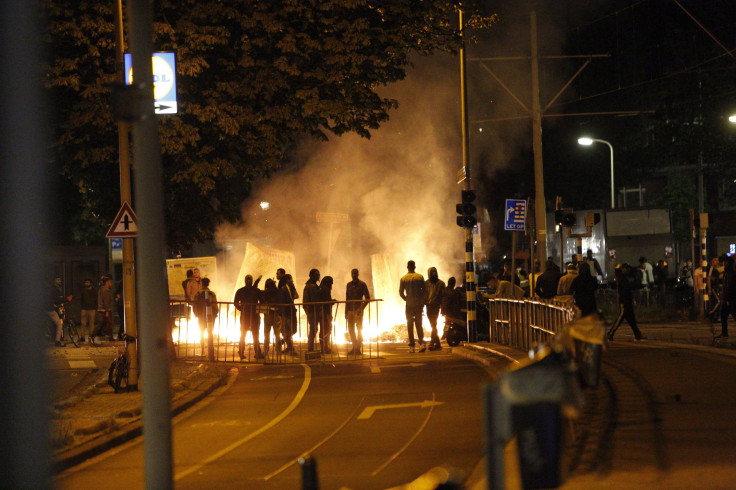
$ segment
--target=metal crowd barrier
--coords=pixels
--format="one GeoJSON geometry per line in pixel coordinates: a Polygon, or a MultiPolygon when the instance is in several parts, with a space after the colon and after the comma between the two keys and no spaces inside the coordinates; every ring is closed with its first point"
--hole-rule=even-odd
{"type": "Polygon", "coordinates": [[[239,353],[241,313],[232,302],[219,302],[213,305],[212,317],[198,318],[194,312],[193,303],[184,301],[170,301],[170,330],[177,359],[202,359],[221,362],[296,363],[317,359],[333,362],[343,360],[376,358],[380,355],[378,321],[380,299],[361,301],[367,304],[363,312],[363,342],[360,354],[351,353],[353,346],[348,333],[345,311],[347,301],[336,301],[318,303],[272,304],[256,304],[244,305],[244,309],[250,307],[256,309],[259,323],[259,342],[264,358],[256,358],[252,334],[248,331],[245,335],[244,359],[241,360],[239,353]],[[321,353],[319,332],[315,335],[314,351],[308,351],[308,323],[305,308],[315,309],[321,320],[331,323],[332,329],[329,345],[329,353],[321,353]],[[293,354],[284,352],[286,346],[284,340],[285,326],[294,326],[292,336],[293,354]],[[273,323],[277,328],[269,328],[265,336],[265,318],[273,314],[273,323]],[[211,327],[213,349],[209,348],[210,343],[208,323],[211,327]]]}
{"type": "Polygon", "coordinates": [[[564,326],[572,322],[574,314],[574,308],[572,304],[561,302],[536,299],[520,299],[488,298],[489,321],[489,333],[490,341],[496,343],[513,347],[527,351],[537,345],[547,343],[562,330],[564,326]]]}

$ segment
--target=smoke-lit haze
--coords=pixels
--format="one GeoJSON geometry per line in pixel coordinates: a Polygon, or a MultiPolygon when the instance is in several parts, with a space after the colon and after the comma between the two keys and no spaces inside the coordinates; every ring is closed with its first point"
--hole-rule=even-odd
{"type": "MultiPolygon", "coordinates": [[[[455,204],[459,201],[461,186],[457,182],[457,173],[462,165],[461,116],[459,58],[445,55],[416,59],[416,67],[408,71],[407,79],[380,90],[382,95],[400,100],[400,108],[390,113],[391,119],[367,139],[352,135],[333,137],[326,143],[307,142],[299,152],[298,170],[278,174],[256,185],[251,201],[243,203],[243,226],[221,226],[215,238],[221,248],[233,240],[246,240],[296,253],[295,281],[300,289],[310,269],[315,267],[335,278],[335,297],[340,298],[352,267],[361,269],[361,278],[371,285],[371,254],[389,254],[395,262],[397,280],[405,271],[406,260],[413,259],[417,264],[417,271],[425,275],[428,267],[436,266],[443,281],[453,274],[461,284],[464,274],[464,231],[455,224],[455,204]],[[349,214],[350,223],[331,223],[317,219],[318,213],[349,214]],[[264,211],[258,206],[261,201],[270,202],[270,209],[264,211]]],[[[473,178],[489,178],[497,168],[507,165],[519,147],[531,147],[531,127],[529,123],[486,125],[481,135],[473,121],[491,114],[518,112],[517,106],[488,75],[479,75],[480,66],[468,64],[471,75],[469,105],[473,178]],[[477,97],[489,85],[495,95],[477,97]]],[[[494,56],[529,52],[529,19],[526,15],[503,27],[519,37],[494,36],[468,51],[471,57],[481,52],[494,56]]],[[[528,87],[528,65],[507,64],[496,68],[513,87],[528,87]]],[[[493,237],[484,236],[483,250],[488,250],[493,237]]],[[[527,100],[530,92],[521,92],[527,100]]],[[[484,251],[476,250],[477,257],[484,251]]]]}

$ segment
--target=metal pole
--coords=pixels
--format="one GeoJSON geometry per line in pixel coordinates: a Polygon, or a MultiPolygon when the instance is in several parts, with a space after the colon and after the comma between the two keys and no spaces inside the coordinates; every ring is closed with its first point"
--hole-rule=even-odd
{"type": "Polygon", "coordinates": [[[129,35],[136,86],[140,89],[140,119],[133,124],[134,155],[136,166],[135,179],[139,226],[138,248],[136,261],[138,265],[139,316],[142,326],[140,336],[141,360],[146,371],[143,389],[143,418],[145,477],[145,488],[173,489],[172,468],[171,420],[169,390],[169,371],[167,345],[168,302],[166,272],[164,198],[159,140],[154,112],[152,60],[153,46],[153,3],[149,0],[128,0],[129,35]]]}
{"type": "Polygon", "coordinates": [[[608,146],[610,150],[610,163],[611,185],[611,209],[615,209],[615,196],[614,173],[614,153],[612,145],[608,142],[605,142],[608,146]]]}
{"type": "MultiPolygon", "coordinates": [[[[123,238],[123,284],[124,318],[121,318],[121,329],[134,338],[137,338],[135,290],[135,276],[134,245],[133,238],[123,238]]],[[[132,198],[130,174],[129,129],[128,122],[120,120],[118,123],[120,178],[121,206],[125,201],[132,205],[132,198]]],[[[124,47],[122,5],[122,0],[116,0],[115,24],[116,30],[116,71],[119,83],[125,84],[124,63],[123,59],[124,47]]],[[[127,342],[127,352],[130,363],[127,384],[129,390],[137,390],[138,380],[138,361],[137,344],[133,342],[127,342]]]]}
{"type": "Polygon", "coordinates": [[[42,329],[49,320],[39,300],[44,289],[43,277],[52,277],[49,261],[53,226],[46,225],[56,221],[59,203],[51,200],[52,168],[46,151],[50,146],[49,132],[51,111],[46,107],[40,67],[46,56],[42,42],[45,26],[41,21],[42,10],[39,3],[20,0],[11,0],[0,3],[0,17],[2,24],[0,63],[0,106],[2,110],[0,121],[0,204],[3,214],[0,224],[4,243],[0,251],[0,264],[5,275],[13,280],[13,287],[7,288],[7,297],[3,304],[3,327],[0,331],[0,417],[4,422],[0,430],[0,483],[5,488],[52,488],[55,484],[51,477],[52,454],[48,420],[52,393],[42,329]]]}
{"type": "MultiPolygon", "coordinates": [[[[474,258],[473,233],[473,228],[465,227],[466,290],[467,323],[468,337],[469,342],[477,342],[476,316],[475,266],[474,258]]],[[[463,12],[459,9],[459,17],[460,33],[462,40],[460,51],[461,104],[462,126],[462,142],[463,168],[465,173],[464,190],[471,190],[471,178],[469,158],[469,146],[467,100],[467,90],[464,35],[463,12]]]]}
{"type": "Polygon", "coordinates": [[[534,168],[535,186],[535,218],[538,247],[538,256],[541,264],[545,259],[547,254],[546,249],[546,203],[545,199],[543,167],[541,114],[539,80],[539,68],[538,63],[537,40],[536,13],[532,11],[530,15],[531,29],[531,53],[532,103],[534,168]]]}

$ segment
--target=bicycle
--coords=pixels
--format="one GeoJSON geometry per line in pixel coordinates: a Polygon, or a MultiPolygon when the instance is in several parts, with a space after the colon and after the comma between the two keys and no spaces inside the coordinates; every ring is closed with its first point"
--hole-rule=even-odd
{"type": "Polygon", "coordinates": [[[127,353],[127,346],[129,342],[134,342],[135,338],[134,337],[124,333],[122,336],[125,343],[123,349],[115,360],[113,360],[109,368],[108,377],[108,384],[114,388],[114,392],[118,393],[122,391],[127,391],[128,386],[129,360],[127,353]]]}
{"type": "MultiPolygon", "coordinates": [[[[66,314],[65,304],[55,306],[56,312],[62,323],[62,334],[61,338],[62,342],[67,336],[76,348],[80,346],[80,338],[79,331],[74,320],[68,317],[66,314]]],[[[52,341],[53,341],[56,330],[56,324],[50,321],[46,333],[46,337],[52,341]]]]}

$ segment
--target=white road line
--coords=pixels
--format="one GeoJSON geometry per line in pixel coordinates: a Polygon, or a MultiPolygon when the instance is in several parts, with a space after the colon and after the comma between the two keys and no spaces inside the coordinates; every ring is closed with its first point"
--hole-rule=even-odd
{"type": "Polygon", "coordinates": [[[292,412],[299,404],[303,398],[308,388],[311,381],[311,368],[305,364],[301,364],[305,371],[304,379],[301,388],[287,408],[276,417],[261,427],[259,429],[231,444],[197,464],[189,467],[188,469],[179,473],[174,476],[174,482],[186,476],[197,471],[206,465],[216,460],[230,452],[276,425],[292,412]]]}
{"type": "Polygon", "coordinates": [[[444,404],[444,402],[431,401],[429,400],[425,400],[421,402],[393,404],[387,405],[367,406],[361,413],[357,418],[362,420],[370,418],[377,410],[382,409],[405,408],[419,407],[421,408],[432,407],[438,405],[444,404]]]}
{"type": "Polygon", "coordinates": [[[308,456],[333,437],[352,419],[362,403],[364,399],[363,397],[358,405],[342,424],[338,426],[335,430],[312,447],[298,456],[298,457],[271,473],[262,478],[264,480],[268,480],[297,463],[300,459],[308,456]]]}
{"type": "MultiPolygon", "coordinates": [[[[371,477],[375,476],[392,462],[406,450],[409,446],[419,435],[424,429],[428,423],[433,411],[434,407],[435,406],[431,406],[423,423],[412,437],[408,440],[406,444],[395,453],[379,467],[371,473],[371,477]]],[[[435,392],[432,395],[432,401],[435,401],[435,392]]]]}

